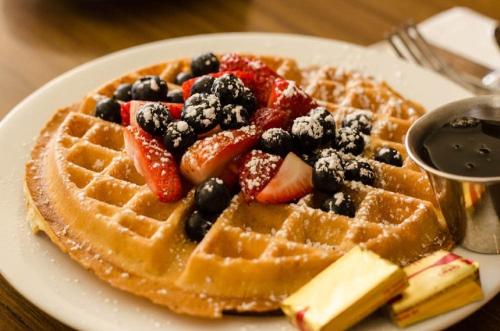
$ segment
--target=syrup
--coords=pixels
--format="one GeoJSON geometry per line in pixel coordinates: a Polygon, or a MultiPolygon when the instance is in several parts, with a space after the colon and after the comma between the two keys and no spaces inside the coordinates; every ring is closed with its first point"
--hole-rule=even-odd
{"type": "Polygon", "coordinates": [[[473,177],[491,177],[500,176],[500,121],[486,120],[473,117],[462,117],[453,120],[432,132],[424,139],[421,156],[424,160],[432,166],[441,171],[458,175],[473,177]]]}

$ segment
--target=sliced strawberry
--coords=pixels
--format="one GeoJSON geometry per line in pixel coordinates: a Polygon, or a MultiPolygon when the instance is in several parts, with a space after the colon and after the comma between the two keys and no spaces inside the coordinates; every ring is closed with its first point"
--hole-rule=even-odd
{"type": "Polygon", "coordinates": [[[288,129],[291,124],[290,114],[287,110],[270,108],[265,107],[257,109],[257,110],[252,117],[251,122],[257,126],[260,130],[264,131],[270,128],[279,128],[288,129]]]}
{"type": "Polygon", "coordinates": [[[260,136],[258,131],[255,126],[251,126],[233,130],[220,132],[206,138],[199,140],[186,151],[181,160],[181,173],[192,182],[198,184],[213,176],[217,175],[222,172],[228,162],[238,155],[244,153],[253,147],[258,141],[260,136]]]}
{"type": "Polygon", "coordinates": [[[245,156],[240,170],[239,179],[239,183],[243,194],[246,200],[249,201],[254,200],[255,196],[270,182],[278,170],[283,160],[281,157],[260,151],[261,150],[253,150],[245,156]]]}
{"type": "MultiPolygon", "coordinates": [[[[232,74],[239,78],[243,83],[246,87],[250,88],[253,92],[256,85],[255,77],[253,73],[249,72],[239,71],[224,71],[213,73],[208,75],[212,77],[217,78],[225,74],[232,74]]],[[[195,77],[186,81],[182,85],[183,97],[185,101],[191,94],[191,89],[194,84],[199,77],[195,77]]]]}
{"type": "MultiPolygon", "coordinates": [[[[149,101],[142,101],[134,100],[129,102],[122,104],[121,111],[122,121],[122,125],[126,126],[128,125],[137,126],[136,118],[136,114],[140,107],[149,101]],[[124,120],[125,117],[126,123],[124,120]]],[[[174,119],[181,119],[181,113],[183,108],[183,104],[179,103],[174,103],[160,102],[168,109],[174,119]]]]}
{"type": "Polygon", "coordinates": [[[293,81],[286,80],[281,78],[275,80],[272,91],[268,101],[268,106],[274,108],[289,110],[290,112],[291,119],[306,115],[311,110],[319,105],[293,81]]]}
{"type": "Polygon", "coordinates": [[[239,170],[243,161],[243,158],[241,154],[234,158],[230,161],[229,162],[219,176],[224,182],[228,188],[233,189],[238,185],[239,177],[239,170]]]}
{"type": "Polygon", "coordinates": [[[311,192],[313,187],[312,182],[312,167],[303,161],[296,155],[290,152],[285,158],[278,171],[261,192],[257,194],[256,199],[258,202],[272,204],[289,202],[298,199],[311,192]]]}
{"type": "Polygon", "coordinates": [[[172,155],[154,138],[140,128],[132,126],[128,126],[124,128],[124,137],[127,154],[133,159],[137,171],[144,176],[146,182],[151,190],[158,198],[161,202],[171,202],[179,200],[183,194],[180,173],[172,155]]]}
{"type": "Polygon", "coordinates": [[[122,102],[120,111],[121,113],[121,123],[123,126],[127,126],[130,125],[130,102],[125,102],[127,103],[123,103],[122,102]]]}
{"type": "Polygon", "coordinates": [[[266,106],[272,89],[273,84],[275,79],[280,77],[277,73],[261,61],[256,59],[253,59],[236,54],[228,54],[223,56],[220,62],[220,71],[232,71],[236,70],[250,72],[255,75],[255,85],[251,88],[261,106],[266,106]]]}

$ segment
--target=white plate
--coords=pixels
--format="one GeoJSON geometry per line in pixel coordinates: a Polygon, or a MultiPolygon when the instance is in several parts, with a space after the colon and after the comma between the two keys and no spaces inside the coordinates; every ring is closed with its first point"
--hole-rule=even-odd
{"type": "MultiPolygon", "coordinates": [[[[11,284],[30,301],[54,317],[75,328],[98,330],[153,330],[157,328],[181,330],[203,329],[244,330],[287,330],[292,328],[283,317],[244,317],[230,316],[218,321],[212,321],[175,315],[144,300],[112,288],[81,267],[60,251],[44,236],[31,235],[26,219],[22,187],[25,162],[37,133],[55,109],[80,99],[84,94],[105,82],[133,69],[165,60],[195,54],[209,50],[220,52],[233,51],[243,51],[266,54],[286,55],[296,58],[301,65],[314,64],[333,64],[356,68],[385,79],[406,96],[415,99],[431,109],[447,102],[469,96],[469,93],[435,74],[387,56],[352,45],[330,40],[293,35],[252,33],[248,34],[220,34],[174,39],[136,47],[109,55],[74,69],[50,82],[28,97],[11,111],[0,124],[0,148],[2,155],[0,166],[0,272],[11,284]]],[[[500,256],[475,254],[458,248],[458,253],[478,261],[481,265],[481,276],[486,299],[412,327],[406,330],[435,330],[445,328],[472,313],[500,291],[500,256]]],[[[376,314],[359,325],[359,329],[397,329],[385,317],[376,314]]]]}

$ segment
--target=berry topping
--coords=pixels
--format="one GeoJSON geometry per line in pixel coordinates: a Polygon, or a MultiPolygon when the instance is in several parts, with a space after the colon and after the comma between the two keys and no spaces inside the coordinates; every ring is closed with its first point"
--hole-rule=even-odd
{"type": "Polygon", "coordinates": [[[354,217],[355,213],[355,209],[354,204],[351,198],[347,193],[342,192],[338,192],[333,195],[333,197],[325,200],[323,204],[321,209],[328,212],[333,212],[342,215],[350,217],[354,217]]]}
{"type": "Polygon", "coordinates": [[[172,114],[173,119],[180,119],[181,117],[182,111],[184,107],[185,106],[181,103],[167,103],[167,107],[170,112],[171,116],[172,114]]]}
{"type": "Polygon", "coordinates": [[[221,110],[221,105],[219,100],[214,94],[201,94],[197,93],[189,97],[185,102],[182,114],[182,119],[188,123],[192,127],[193,127],[196,133],[201,133],[206,132],[214,128],[218,123],[218,114],[221,110]]]}
{"type": "Polygon", "coordinates": [[[258,193],[265,187],[277,172],[283,160],[279,156],[273,155],[258,150],[254,150],[245,156],[240,170],[239,179],[239,183],[244,196],[247,201],[253,200],[258,193]]]}
{"type": "Polygon", "coordinates": [[[170,152],[178,155],[183,152],[197,140],[197,136],[193,129],[184,121],[176,121],[168,124],[166,131],[163,137],[163,141],[166,148],[170,152]]]}
{"type": "Polygon", "coordinates": [[[216,56],[212,53],[208,52],[209,53],[204,53],[192,58],[191,65],[191,69],[192,73],[195,77],[215,72],[219,71],[219,61],[216,56]]]}
{"type": "Polygon", "coordinates": [[[350,153],[354,155],[358,155],[362,153],[365,146],[365,142],[363,137],[360,132],[352,128],[348,127],[342,127],[337,132],[336,142],[337,148],[341,151],[345,153],[350,153]]]}
{"type": "Polygon", "coordinates": [[[192,213],[186,221],[185,224],[185,232],[188,238],[192,241],[196,242],[200,242],[208,232],[212,226],[216,219],[216,217],[212,216],[207,216],[195,210],[192,213]]]}
{"type": "Polygon", "coordinates": [[[196,188],[195,193],[195,204],[197,208],[201,212],[206,215],[213,215],[221,213],[229,204],[231,199],[231,194],[221,178],[212,177],[201,184],[196,188]]]}
{"type": "Polygon", "coordinates": [[[302,197],[312,191],[312,168],[293,153],[289,153],[285,158],[274,177],[269,182],[260,193],[257,193],[256,200],[260,202],[273,204],[290,202],[302,197]]]}
{"type": "Polygon", "coordinates": [[[478,126],[480,124],[480,120],[476,118],[470,117],[461,117],[453,120],[449,122],[449,125],[453,128],[463,129],[464,128],[470,128],[478,126]]]}
{"type": "Polygon", "coordinates": [[[211,177],[215,176],[224,170],[226,164],[237,156],[250,150],[258,142],[259,134],[254,126],[247,126],[239,129],[228,131],[224,131],[217,133],[195,142],[184,154],[181,161],[181,170],[184,176],[194,183],[200,183],[211,177]]]}
{"type": "Polygon", "coordinates": [[[291,150],[292,146],[292,138],[290,134],[286,131],[280,128],[272,128],[267,130],[262,134],[259,147],[264,151],[272,154],[284,156],[291,150]]]}
{"type": "Polygon", "coordinates": [[[179,72],[176,76],[174,80],[174,83],[178,85],[181,85],[186,81],[194,77],[192,75],[190,71],[185,71],[183,72],[179,72]]]}
{"type": "Polygon", "coordinates": [[[265,64],[259,60],[249,58],[236,54],[227,54],[222,57],[220,67],[221,71],[240,71],[249,72],[254,74],[254,82],[253,86],[246,86],[251,88],[260,106],[267,106],[268,101],[274,82],[274,80],[280,76],[265,64]]]}
{"type": "Polygon", "coordinates": [[[163,80],[156,76],[146,76],[141,78],[134,82],[131,89],[132,100],[157,101],[166,101],[167,97],[168,89],[167,83],[163,80]]]}
{"type": "Polygon", "coordinates": [[[118,86],[114,92],[113,95],[115,99],[126,102],[130,101],[132,98],[131,90],[132,86],[132,84],[124,83],[118,86]]]}
{"type": "Polygon", "coordinates": [[[268,101],[268,106],[274,108],[289,110],[291,119],[306,115],[309,111],[317,106],[316,102],[307,94],[293,81],[286,80],[281,78],[277,78],[274,83],[273,89],[268,101]]]}
{"type": "Polygon", "coordinates": [[[395,166],[400,167],[403,165],[403,159],[400,153],[396,149],[389,147],[383,147],[379,149],[378,149],[376,153],[375,154],[375,160],[388,164],[395,166]]]}
{"type": "Polygon", "coordinates": [[[324,133],[323,137],[324,143],[331,146],[335,144],[336,125],[334,116],[324,107],[316,107],[309,112],[309,116],[319,121],[323,128],[324,133]]]}
{"type": "Polygon", "coordinates": [[[369,135],[371,131],[372,127],[372,113],[368,111],[357,111],[347,115],[344,119],[342,123],[343,127],[349,127],[357,130],[362,133],[369,135]]]}
{"type": "MultiPolygon", "coordinates": [[[[214,81],[214,78],[210,76],[206,75],[195,79],[193,84],[192,84],[190,89],[188,95],[192,95],[198,93],[205,93],[210,94],[211,92],[214,81]]],[[[190,84],[186,84],[187,87],[190,84]]]]}
{"type": "Polygon", "coordinates": [[[282,128],[289,129],[291,122],[289,113],[287,110],[268,108],[258,108],[252,117],[251,123],[255,124],[258,128],[262,130],[266,130],[272,128],[282,128]]]}
{"type": "Polygon", "coordinates": [[[121,106],[120,110],[121,118],[121,123],[123,126],[127,126],[130,125],[131,117],[130,119],[130,114],[131,102],[126,102],[119,105],[121,106]]]}
{"type": "Polygon", "coordinates": [[[313,185],[317,190],[329,193],[334,193],[338,191],[343,183],[344,175],[342,167],[342,161],[337,155],[333,154],[331,156],[327,157],[320,158],[314,165],[312,176],[313,185]]]}
{"type": "Polygon", "coordinates": [[[146,132],[137,127],[129,126],[124,128],[123,133],[124,131],[125,148],[130,158],[132,159],[137,170],[144,177],[146,182],[151,190],[158,198],[161,202],[170,202],[179,200],[183,193],[180,175],[176,164],[172,155],[155,139],[146,132]]]}
{"type": "Polygon", "coordinates": [[[243,96],[244,88],[243,82],[233,74],[224,74],[214,80],[211,91],[218,97],[223,105],[230,104],[239,103],[240,98],[243,96]]]}
{"type": "Polygon", "coordinates": [[[238,101],[241,105],[245,107],[249,113],[253,113],[256,110],[257,106],[257,100],[253,93],[249,88],[245,87],[241,96],[238,101]]]}
{"type": "Polygon", "coordinates": [[[176,90],[168,92],[167,97],[167,101],[173,103],[183,103],[184,101],[183,94],[182,90],[176,90]]]}
{"type": "Polygon", "coordinates": [[[139,126],[145,131],[150,134],[154,136],[162,136],[165,132],[167,128],[168,123],[171,123],[172,117],[168,110],[163,104],[159,103],[148,102],[140,107],[136,114],[136,120],[139,126]]]}
{"type": "Polygon", "coordinates": [[[346,180],[359,181],[366,185],[373,185],[375,178],[375,174],[372,168],[369,163],[363,161],[359,161],[354,159],[344,161],[344,175],[346,180]]]}
{"type": "Polygon", "coordinates": [[[95,116],[107,121],[116,123],[121,124],[121,107],[119,103],[115,100],[110,98],[105,98],[101,100],[96,104],[95,112],[95,116]]]}
{"type": "Polygon", "coordinates": [[[304,152],[313,150],[317,148],[321,143],[324,133],[323,128],[319,121],[309,116],[302,116],[295,119],[293,123],[291,131],[292,137],[294,141],[295,146],[300,150],[304,152]]]}
{"type": "Polygon", "coordinates": [[[239,105],[231,104],[226,104],[222,109],[220,121],[220,125],[223,130],[232,129],[236,129],[249,124],[249,117],[248,112],[243,106],[239,105]]]}

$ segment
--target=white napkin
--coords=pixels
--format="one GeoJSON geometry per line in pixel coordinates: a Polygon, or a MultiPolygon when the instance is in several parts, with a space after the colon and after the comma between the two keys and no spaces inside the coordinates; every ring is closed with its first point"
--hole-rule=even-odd
{"type": "MultiPolygon", "coordinates": [[[[478,13],[468,8],[462,7],[454,7],[429,18],[418,25],[421,32],[428,41],[440,47],[460,55],[473,61],[494,69],[500,69],[500,50],[495,41],[494,36],[494,30],[498,22],[491,18],[478,13]]],[[[381,50],[388,50],[388,44],[383,45],[379,43],[372,46],[381,50]]]]}

